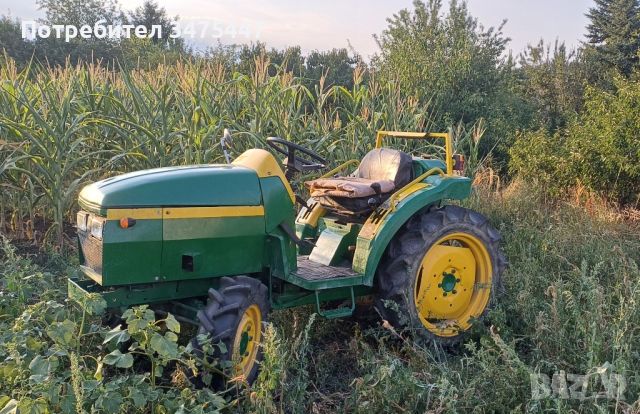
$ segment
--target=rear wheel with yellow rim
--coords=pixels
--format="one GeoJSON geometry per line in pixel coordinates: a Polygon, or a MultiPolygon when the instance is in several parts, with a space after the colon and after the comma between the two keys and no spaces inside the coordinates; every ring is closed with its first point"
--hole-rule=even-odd
{"type": "MultiPolygon", "coordinates": [[[[225,371],[227,381],[252,383],[257,376],[259,363],[262,356],[260,345],[262,340],[262,328],[269,310],[267,287],[257,279],[244,276],[226,277],[221,279],[219,289],[209,289],[209,299],[206,307],[198,312],[197,316],[200,322],[199,335],[208,334],[213,345],[221,342],[225,344],[223,351],[216,347],[212,357],[225,361],[231,361],[225,371]]],[[[194,342],[194,348],[202,351],[202,346],[196,338],[194,342]]]]}
{"type": "Polygon", "coordinates": [[[397,328],[409,328],[420,337],[447,344],[456,343],[489,308],[501,283],[501,275],[506,263],[499,247],[500,235],[482,214],[456,206],[446,206],[413,216],[392,240],[379,267],[376,277],[377,306],[381,313],[397,328]]]}

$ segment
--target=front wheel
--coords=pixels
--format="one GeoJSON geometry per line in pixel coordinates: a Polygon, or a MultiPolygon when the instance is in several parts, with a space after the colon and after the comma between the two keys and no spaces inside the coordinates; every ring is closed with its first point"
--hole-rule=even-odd
{"type": "Polygon", "coordinates": [[[475,321],[484,315],[495,297],[506,262],[499,248],[500,235],[481,214],[461,207],[450,205],[412,217],[392,240],[380,264],[376,278],[377,298],[376,305],[382,315],[397,328],[409,328],[422,338],[448,344],[457,342],[475,321]]]}
{"type": "MultiPolygon", "coordinates": [[[[225,361],[232,361],[227,377],[240,377],[250,384],[254,381],[258,373],[258,366],[262,356],[261,344],[263,324],[266,320],[269,306],[267,287],[257,279],[245,276],[235,277],[222,277],[219,289],[210,289],[208,302],[205,308],[196,313],[200,323],[198,334],[209,334],[212,344],[223,343],[226,349],[218,352],[213,356],[225,361]]],[[[194,342],[194,348],[201,349],[197,339],[194,342]]]]}

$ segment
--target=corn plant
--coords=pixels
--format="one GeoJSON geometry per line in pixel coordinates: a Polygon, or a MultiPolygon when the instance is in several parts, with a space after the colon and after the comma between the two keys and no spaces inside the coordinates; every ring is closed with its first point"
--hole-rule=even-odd
{"type": "Polygon", "coordinates": [[[63,90],[48,86],[55,81],[49,79],[35,83],[32,88],[12,89],[3,89],[15,103],[14,107],[22,115],[22,119],[11,118],[5,114],[0,115],[0,127],[14,144],[12,150],[5,154],[3,168],[35,183],[47,201],[45,208],[50,211],[53,223],[49,230],[53,232],[56,245],[63,246],[63,224],[79,188],[98,168],[92,168],[88,160],[108,150],[94,150],[96,135],[90,131],[99,121],[85,108],[77,109],[76,95],[79,81],[74,78],[63,90]]]}

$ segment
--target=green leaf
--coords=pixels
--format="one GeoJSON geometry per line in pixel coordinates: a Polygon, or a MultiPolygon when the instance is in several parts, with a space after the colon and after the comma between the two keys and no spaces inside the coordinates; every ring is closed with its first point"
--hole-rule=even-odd
{"type": "Polygon", "coordinates": [[[50,325],[47,329],[47,335],[55,342],[60,345],[69,347],[74,345],[76,342],[76,324],[68,319],[61,322],[55,322],[50,325]]]}
{"type": "Polygon", "coordinates": [[[50,412],[48,408],[47,402],[41,397],[37,399],[24,398],[20,400],[16,413],[42,414],[47,414],[50,412]]]}
{"type": "Polygon", "coordinates": [[[17,413],[18,401],[14,399],[9,399],[9,400],[2,402],[0,402],[0,407],[4,407],[0,410],[0,414],[13,414],[17,413]]]}
{"type": "Polygon", "coordinates": [[[162,376],[164,371],[163,365],[159,364],[156,364],[154,370],[154,375],[158,378],[162,376]]]}
{"type": "Polygon", "coordinates": [[[45,341],[38,340],[35,338],[31,337],[27,337],[27,338],[25,342],[27,349],[33,352],[38,352],[46,345],[45,341]]]}
{"type": "Polygon", "coordinates": [[[133,356],[130,354],[122,354],[119,350],[115,350],[104,357],[103,362],[108,365],[113,365],[120,368],[130,368],[133,364],[133,356]]]}
{"type": "Polygon", "coordinates": [[[126,321],[127,323],[127,329],[131,335],[149,328],[152,328],[155,322],[155,313],[151,310],[145,306],[141,306],[133,309],[131,312],[124,314],[127,315],[126,321]]]}
{"type": "Polygon", "coordinates": [[[127,329],[130,334],[135,334],[142,331],[147,327],[148,327],[148,322],[143,319],[140,319],[137,318],[133,319],[127,320],[127,329]]]}
{"type": "Polygon", "coordinates": [[[122,315],[122,319],[127,320],[133,316],[134,314],[134,312],[132,308],[129,308],[125,310],[125,311],[122,315]]]}
{"type": "Polygon", "coordinates": [[[103,393],[96,401],[95,405],[100,408],[102,408],[104,412],[113,413],[120,412],[123,402],[123,397],[120,392],[116,391],[108,391],[110,392],[103,393]]]}
{"type": "Polygon", "coordinates": [[[178,356],[177,349],[177,344],[173,341],[157,333],[154,333],[150,341],[150,347],[160,355],[164,357],[170,358],[178,356]]]}
{"type": "Polygon", "coordinates": [[[91,293],[85,296],[84,308],[86,309],[89,314],[94,315],[100,315],[107,309],[107,304],[103,297],[96,293],[91,293]]]}
{"type": "Polygon", "coordinates": [[[145,394],[141,391],[135,387],[129,387],[129,393],[128,397],[132,399],[135,406],[139,409],[141,409],[145,407],[147,403],[147,398],[145,394]]]}
{"type": "Polygon", "coordinates": [[[115,341],[116,345],[118,343],[123,343],[129,340],[130,338],[129,332],[127,330],[123,330],[119,324],[118,326],[110,330],[105,336],[103,343],[104,344],[115,341]]]}
{"type": "Polygon", "coordinates": [[[48,360],[44,358],[40,355],[37,355],[31,362],[29,365],[30,370],[32,375],[31,378],[36,381],[41,381],[45,379],[49,374],[51,366],[48,360]]]}
{"type": "Polygon", "coordinates": [[[219,341],[216,345],[222,354],[226,354],[228,351],[227,347],[225,343],[221,341],[219,341]]]}
{"type": "Polygon", "coordinates": [[[12,399],[9,396],[3,395],[1,396],[0,397],[0,408],[3,408],[6,404],[7,406],[8,402],[12,399]]]}
{"type": "Polygon", "coordinates": [[[180,333],[180,325],[179,323],[172,314],[168,314],[165,320],[166,325],[169,330],[176,333],[180,333]]]}

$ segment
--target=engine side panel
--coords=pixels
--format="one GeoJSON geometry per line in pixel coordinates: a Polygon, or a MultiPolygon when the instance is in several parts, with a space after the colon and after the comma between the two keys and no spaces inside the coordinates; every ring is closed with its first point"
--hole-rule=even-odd
{"type": "Polygon", "coordinates": [[[83,264],[90,268],[91,272],[85,270],[85,274],[104,286],[112,286],[205,278],[259,272],[263,267],[265,235],[264,207],[256,206],[202,207],[176,207],[137,209],[113,209],[108,211],[102,242],[91,237],[80,237],[83,264]],[[85,251],[92,253],[98,243],[102,251],[101,261],[86,255],[85,251]],[[120,218],[135,219],[135,224],[125,229],[120,226],[120,218]]]}
{"type": "Polygon", "coordinates": [[[152,281],[163,274],[161,264],[162,242],[162,208],[149,208],[147,209],[113,209],[108,212],[103,234],[102,286],[106,286],[152,281]],[[120,228],[120,221],[122,217],[135,219],[135,225],[126,229],[120,228]]]}
{"type": "Polygon", "coordinates": [[[263,267],[265,228],[264,208],[260,206],[235,206],[231,207],[186,208],[163,208],[162,281],[203,278],[259,272],[263,267]]]}

